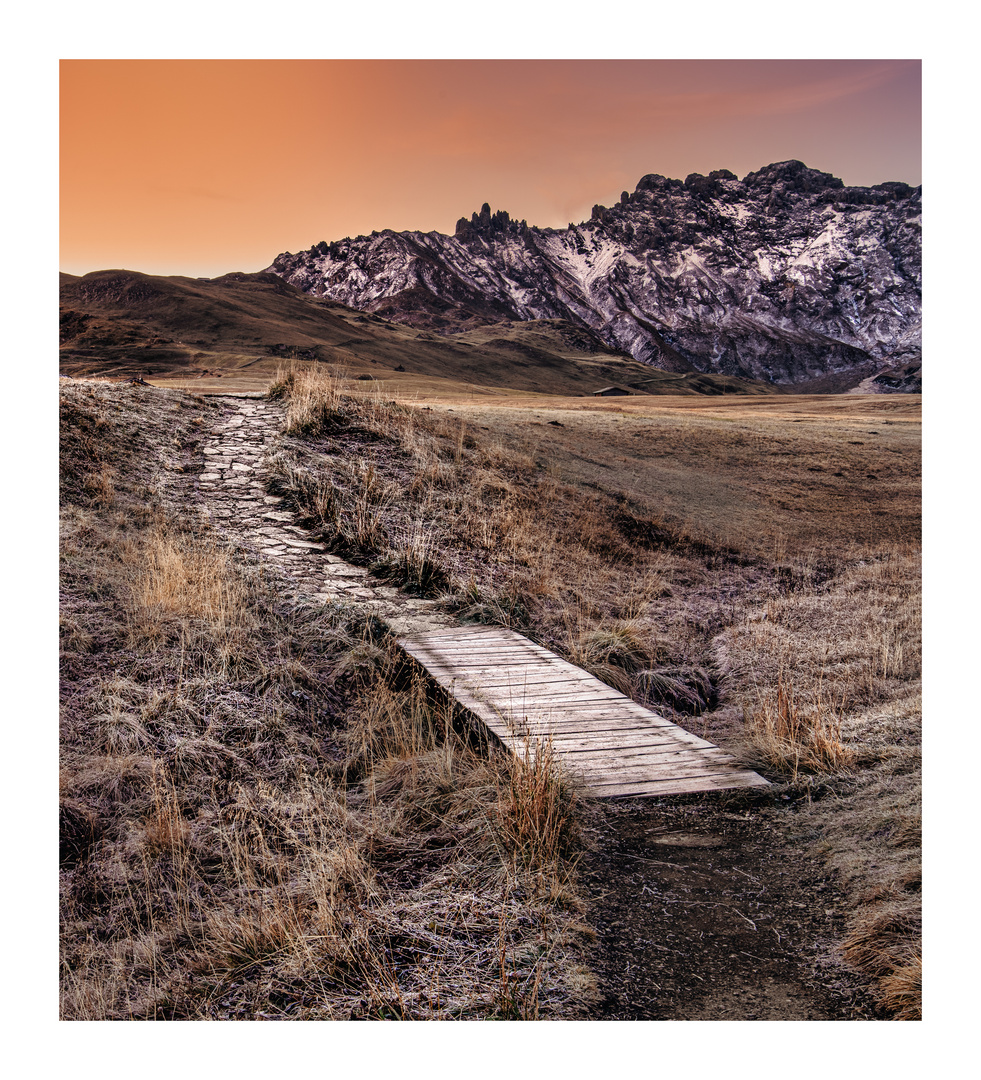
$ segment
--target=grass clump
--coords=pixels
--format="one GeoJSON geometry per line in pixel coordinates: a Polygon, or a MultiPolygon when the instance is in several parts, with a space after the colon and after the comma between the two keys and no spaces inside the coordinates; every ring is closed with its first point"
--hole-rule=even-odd
{"type": "Polygon", "coordinates": [[[533,600],[515,590],[503,590],[495,594],[484,593],[475,579],[471,579],[464,587],[443,597],[447,606],[464,623],[499,626],[527,633],[531,630],[533,600]]]}
{"type": "Polygon", "coordinates": [[[709,672],[699,667],[681,667],[663,666],[638,672],[636,681],[642,695],[650,704],[666,706],[679,713],[698,716],[718,703],[717,689],[709,672]]]}
{"type": "Polygon", "coordinates": [[[571,640],[568,650],[568,656],[571,661],[620,691],[629,694],[634,688],[634,675],[653,662],[656,649],[649,637],[634,624],[626,623],[581,631],[571,640]]]}
{"type": "Polygon", "coordinates": [[[922,959],[918,952],[910,951],[904,960],[891,969],[890,973],[882,977],[879,984],[880,998],[883,1005],[897,1021],[922,1020],[922,959]]]}
{"type": "Polygon", "coordinates": [[[802,702],[786,676],[780,676],[774,696],[761,695],[755,708],[747,714],[746,725],[753,744],[766,764],[778,771],[789,773],[793,783],[801,771],[813,773],[832,773],[847,768],[854,760],[854,753],[844,745],[841,738],[842,716],[834,707],[819,699],[813,704],[802,702]]]}
{"type": "Polygon", "coordinates": [[[444,591],[449,583],[446,574],[434,557],[426,533],[420,527],[412,531],[405,541],[388,554],[373,563],[372,570],[378,576],[399,586],[409,594],[424,597],[434,597],[444,591]]]}
{"type": "Polygon", "coordinates": [[[341,415],[339,386],[336,380],[318,364],[308,367],[291,366],[288,370],[281,370],[267,392],[272,400],[282,400],[286,403],[285,430],[290,435],[317,435],[331,429],[341,415]]]}

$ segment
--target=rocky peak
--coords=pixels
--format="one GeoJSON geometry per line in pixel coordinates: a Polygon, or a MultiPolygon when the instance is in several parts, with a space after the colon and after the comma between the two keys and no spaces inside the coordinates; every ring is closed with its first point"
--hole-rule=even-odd
{"type": "Polygon", "coordinates": [[[526,221],[513,221],[507,211],[499,210],[492,214],[489,203],[485,202],[478,213],[473,213],[470,219],[463,217],[457,221],[454,237],[464,243],[480,238],[487,238],[509,234],[518,234],[527,228],[526,221]]]}
{"type": "Polygon", "coordinates": [[[778,190],[783,193],[806,194],[820,194],[826,191],[845,187],[842,181],[831,174],[808,168],[804,163],[797,160],[790,160],[769,165],[756,172],[747,174],[742,181],[749,191],[759,191],[778,190]]]}
{"type": "Polygon", "coordinates": [[[659,174],[647,174],[639,180],[636,186],[636,192],[666,193],[684,188],[683,181],[667,178],[659,174]]]}

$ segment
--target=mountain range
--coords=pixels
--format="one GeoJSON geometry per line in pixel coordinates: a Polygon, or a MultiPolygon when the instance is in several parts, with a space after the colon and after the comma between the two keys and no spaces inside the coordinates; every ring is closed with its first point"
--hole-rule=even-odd
{"type": "Polygon", "coordinates": [[[772,164],[740,179],[725,169],[680,180],[647,174],[612,207],[595,206],[589,220],[560,229],[534,227],[488,205],[458,222],[454,234],[385,231],[316,245],[299,253],[282,252],[266,269],[308,294],[432,333],[451,336],[514,321],[557,320],[589,332],[610,349],[667,372],[725,375],[801,391],[920,391],[921,330],[921,189],[897,181],[856,188],[796,160],[772,164]]]}

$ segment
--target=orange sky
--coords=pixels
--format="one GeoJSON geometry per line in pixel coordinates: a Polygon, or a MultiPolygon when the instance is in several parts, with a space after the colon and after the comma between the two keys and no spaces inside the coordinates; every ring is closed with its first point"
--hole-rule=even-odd
{"type": "Polygon", "coordinates": [[[854,184],[920,180],[920,62],[915,60],[691,61],[443,60],[66,60],[61,63],[61,267],[72,274],[118,267],[154,273],[204,276],[263,269],[282,251],[387,228],[450,231],[485,201],[533,225],[559,227],[588,217],[593,203],[610,204],[649,171],[674,177],[726,167],[741,176],[771,162],[796,158],[854,184]]]}

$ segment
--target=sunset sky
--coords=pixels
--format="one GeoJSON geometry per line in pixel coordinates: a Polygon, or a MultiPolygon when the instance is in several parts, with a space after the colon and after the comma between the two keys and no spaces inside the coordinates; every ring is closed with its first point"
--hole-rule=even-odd
{"type": "Polygon", "coordinates": [[[675,177],[727,167],[740,177],[771,162],[794,158],[860,186],[896,179],[918,185],[920,178],[920,63],[916,60],[66,60],[61,62],[61,269],[76,274],[111,267],[200,277],[263,269],[281,252],[382,229],[452,232],[458,219],[487,203],[533,225],[559,227],[587,218],[594,203],[610,204],[648,172],[675,177]]]}

